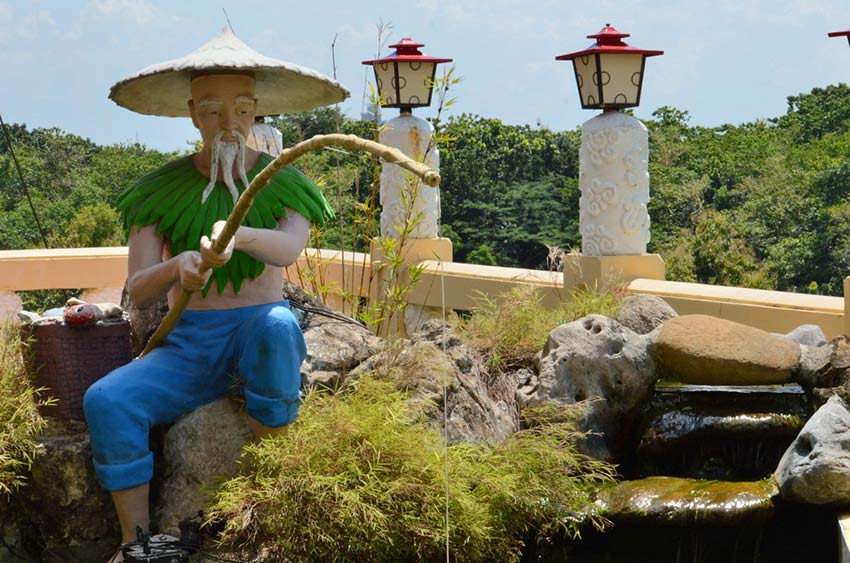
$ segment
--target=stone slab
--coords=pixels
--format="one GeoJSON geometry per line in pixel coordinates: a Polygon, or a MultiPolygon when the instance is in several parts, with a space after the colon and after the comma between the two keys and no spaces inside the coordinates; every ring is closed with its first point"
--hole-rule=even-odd
{"type": "Polygon", "coordinates": [[[655,346],[656,357],[663,377],[676,381],[695,384],[738,385],[778,384],[790,381],[794,370],[798,366],[801,353],[799,345],[786,339],[746,325],[707,315],[683,315],[664,322],[655,346]]]}

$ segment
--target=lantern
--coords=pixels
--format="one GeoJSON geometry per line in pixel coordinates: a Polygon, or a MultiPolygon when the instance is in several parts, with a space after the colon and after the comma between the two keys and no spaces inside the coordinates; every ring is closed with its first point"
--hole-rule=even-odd
{"type": "Polygon", "coordinates": [[[599,33],[586,36],[597,41],[586,49],[578,52],[558,56],[555,60],[572,60],[579,92],[582,108],[610,110],[639,106],[642,85],[645,59],[651,56],[662,55],[663,51],[640,49],[626,44],[621,40],[630,35],[618,31],[608,23],[599,33]]]}
{"type": "Polygon", "coordinates": [[[829,32],[828,35],[830,37],[840,37],[842,36],[847,38],[848,42],[849,45],[850,43],[850,30],[845,30],[843,31],[829,32]]]}
{"type": "Polygon", "coordinates": [[[400,108],[402,113],[409,113],[412,108],[430,106],[437,63],[452,62],[452,59],[431,57],[422,53],[419,49],[424,46],[409,38],[403,38],[399,43],[389,46],[397,50],[393,54],[381,59],[363,61],[363,65],[373,65],[382,107],[400,108]]]}

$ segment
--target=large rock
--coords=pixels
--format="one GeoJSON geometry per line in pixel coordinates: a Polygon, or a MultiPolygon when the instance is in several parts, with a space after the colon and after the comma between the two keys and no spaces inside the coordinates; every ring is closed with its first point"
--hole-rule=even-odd
{"type": "Polygon", "coordinates": [[[678,381],[696,384],[741,385],[776,384],[788,382],[798,365],[801,353],[799,345],[786,339],[746,325],[706,315],[684,315],[664,322],[657,340],[655,350],[661,373],[664,377],[678,381]]]}
{"type": "Polygon", "coordinates": [[[147,307],[141,308],[135,306],[129,298],[128,285],[126,281],[121,295],[121,307],[128,312],[131,332],[131,344],[134,358],[140,354],[149,339],[168,313],[168,304],[167,299],[164,295],[155,303],[147,307]]]}
{"type": "Polygon", "coordinates": [[[784,338],[802,345],[816,347],[826,346],[827,342],[826,336],[819,325],[810,324],[806,324],[798,327],[786,334],[784,338]]]}
{"type": "Polygon", "coordinates": [[[733,482],[727,481],[707,481],[669,477],[651,477],[646,479],[622,482],[600,493],[598,503],[604,515],[618,525],[630,523],[647,526],[691,526],[758,527],[765,525],[774,513],[773,498],[776,494],[775,485],[768,481],[733,482]]]}
{"type": "Polygon", "coordinates": [[[434,319],[427,322],[405,343],[389,348],[368,360],[351,373],[352,378],[370,370],[383,377],[391,377],[399,389],[407,391],[423,411],[431,426],[442,431],[444,419],[443,408],[443,387],[446,385],[448,433],[449,443],[467,442],[472,443],[488,442],[492,444],[502,441],[517,429],[514,380],[510,375],[491,376],[478,358],[454,333],[451,328],[434,319]]]}
{"type": "Polygon", "coordinates": [[[307,350],[307,357],[301,367],[302,385],[308,388],[315,387],[324,387],[335,388],[340,386],[349,371],[382,349],[385,342],[364,327],[345,322],[329,320],[315,321],[304,333],[307,350]]]}
{"type": "Polygon", "coordinates": [[[651,332],[667,320],[679,316],[669,304],[659,297],[652,295],[640,294],[627,296],[622,302],[618,313],[615,319],[623,325],[640,334],[646,334],[651,332]]]}
{"type": "Polygon", "coordinates": [[[809,420],[781,459],[774,475],[784,499],[812,504],[850,505],[850,412],[844,402],[838,397],[831,397],[809,420]]]}
{"type": "Polygon", "coordinates": [[[828,384],[833,385],[828,374],[832,371],[831,366],[831,362],[834,352],[831,343],[823,346],[818,346],[800,345],[801,353],[799,363],[793,372],[792,376],[794,381],[798,382],[804,389],[809,390],[828,384]]]}
{"type": "Polygon", "coordinates": [[[284,287],[284,298],[288,299],[303,331],[307,348],[307,357],[301,367],[302,385],[307,388],[319,387],[336,388],[340,386],[348,372],[384,348],[385,342],[365,327],[352,319],[332,310],[294,284],[286,283],[284,287]]]}
{"type": "Polygon", "coordinates": [[[616,461],[630,444],[640,409],[651,396],[656,378],[654,362],[648,350],[658,331],[645,335],[638,334],[615,321],[600,315],[591,315],[552,330],[539,358],[539,373],[529,384],[520,389],[518,394],[522,403],[529,407],[553,402],[570,405],[587,401],[579,426],[581,430],[593,432],[579,445],[585,452],[599,459],[616,461]]]}
{"type": "Polygon", "coordinates": [[[96,480],[92,463],[88,434],[83,423],[52,421],[45,435],[38,438],[39,452],[33,462],[28,484],[13,497],[14,518],[20,529],[21,545],[32,560],[53,563],[72,561],[82,563],[104,561],[120,540],[117,518],[109,495],[96,480]]]}
{"type": "Polygon", "coordinates": [[[181,519],[196,517],[211,499],[209,495],[216,485],[238,473],[242,449],[252,437],[246,415],[234,399],[222,398],[181,418],[165,433],[163,449],[162,480],[154,512],[160,531],[180,537],[178,525],[181,519]]]}

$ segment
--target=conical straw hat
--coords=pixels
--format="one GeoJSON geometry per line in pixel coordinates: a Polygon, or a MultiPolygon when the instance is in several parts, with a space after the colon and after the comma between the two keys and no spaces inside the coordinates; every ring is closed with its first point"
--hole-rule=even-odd
{"type": "Polygon", "coordinates": [[[111,88],[109,98],[119,105],[142,114],[176,117],[189,117],[188,101],[191,97],[191,78],[202,74],[231,71],[252,73],[256,80],[257,115],[274,115],[304,111],[344,100],[350,93],[337,82],[316,71],[287,62],[265,56],[250,48],[226,28],[222,33],[196,50],[183,57],[148,67],[121,80],[111,88]]]}

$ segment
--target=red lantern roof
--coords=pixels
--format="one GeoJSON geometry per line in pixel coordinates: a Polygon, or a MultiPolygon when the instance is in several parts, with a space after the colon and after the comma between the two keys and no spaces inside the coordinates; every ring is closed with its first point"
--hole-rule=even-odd
{"type": "Polygon", "coordinates": [[[439,63],[452,62],[451,58],[437,58],[426,55],[418,50],[425,45],[416,42],[410,38],[403,38],[400,42],[388,47],[396,49],[396,52],[389,55],[383,58],[373,60],[363,61],[362,64],[367,65],[372,65],[380,63],[400,61],[412,62],[413,61],[439,63]]]}
{"type": "Polygon", "coordinates": [[[664,51],[656,50],[647,50],[627,45],[621,39],[630,36],[630,34],[620,32],[608,23],[596,34],[586,36],[597,41],[582,51],[557,56],[555,60],[569,60],[590,54],[603,53],[642,54],[648,57],[651,56],[662,55],[664,51]]]}

